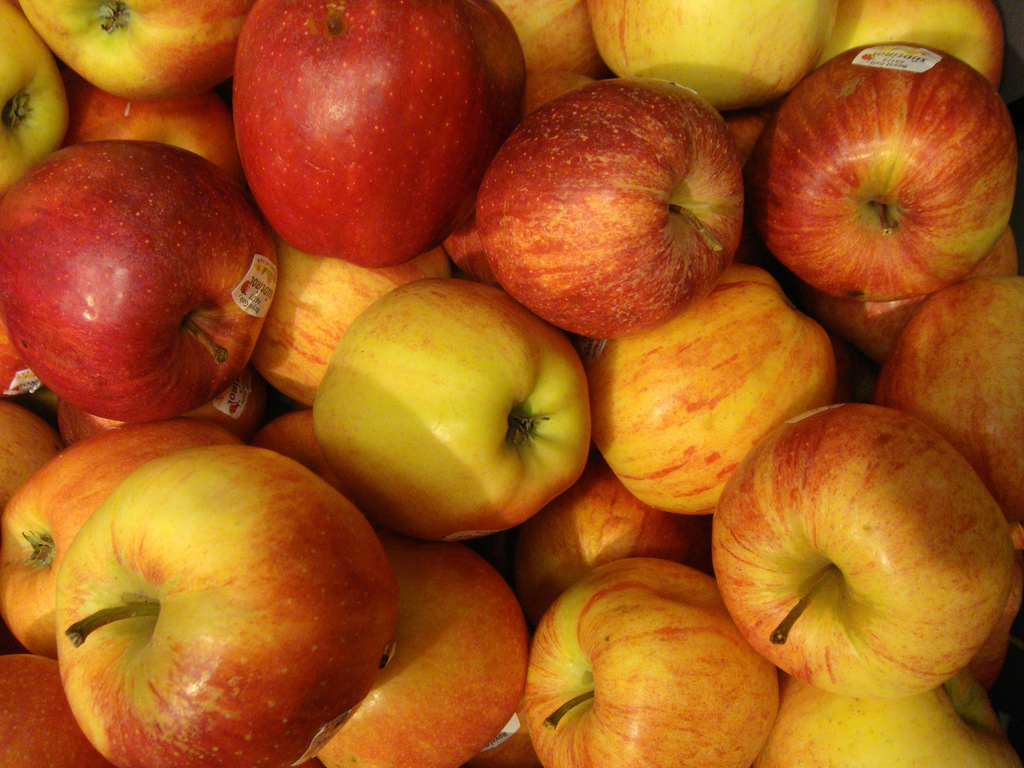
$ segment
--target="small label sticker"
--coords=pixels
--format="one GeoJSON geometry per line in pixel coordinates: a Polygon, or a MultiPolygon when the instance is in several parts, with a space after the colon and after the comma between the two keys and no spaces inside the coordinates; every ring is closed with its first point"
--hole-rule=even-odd
{"type": "Polygon", "coordinates": [[[232,296],[238,306],[247,313],[256,317],[263,317],[267,313],[275,291],[277,279],[277,268],[271,259],[260,254],[255,254],[249,269],[244,278],[232,292],[232,296]]]}
{"type": "Polygon", "coordinates": [[[853,60],[853,64],[878,68],[899,70],[919,73],[927,71],[942,59],[940,55],[930,50],[924,48],[907,46],[887,45],[864,48],[853,60]]]}
{"type": "Polygon", "coordinates": [[[509,721],[502,729],[481,751],[482,752],[495,748],[512,736],[520,729],[521,725],[517,713],[513,713],[509,721]]]}
{"type": "Polygon", "coordinates": [[[835,403],[807,410],[790,418],[785,420],[785,424],[794,424],[799,422],[816,414],[836,408],[841,407],[845,403],[835,403]]]}
{"type": "Polygon", "coordinates": [[[234,382],[212,401],[213,406],[218,410],[235,419],[239,419],[244,412],[247,400],[252,391],[252,372],[246,369],[234,382]]]}
{"type": "Polygon", "coordinates": [[[17,371],[13,378],[4,391],[4,395],[11,396],[34,393],[42,386],[42,383],[32,370],[26,368],[17,371]]]}

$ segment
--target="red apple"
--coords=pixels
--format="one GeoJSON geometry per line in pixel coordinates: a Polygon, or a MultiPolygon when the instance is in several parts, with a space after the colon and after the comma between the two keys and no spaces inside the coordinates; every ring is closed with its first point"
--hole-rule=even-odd
{"type": "Polygon", "coordinates": [[[944,682],[966,666],[986,641],[1007,605],[1014,571],[1014,552],[1003,513],[977,473],[951,443],[917,417],[892,408],[863,403],[848,403],[805,413],[778,426],[746,455],[726,483],[713,517],[712,552],[716,577],[730,614],[750,644],[782,670],[813,685],[844,695],[895,698],[922,693],[944,682]]]}
{"type": "Polygon", "coordinates": [[[126,421],[151,420],[181,415],[211,400],[239,377],[248,361],[272,294],[276,274],[274,242],[242,184],[211,162],[189,151],[162,143],[108,139],[58,149],[23,175],[0,201],[0,310],[8,331],[32,370],[54,393],[90,414],[126,421]]]}
{"type": "Polygon", "coordinates": [[[134,99],[109,93],[88,81],[72,69],[65,67],[61,71],[68,102],[68,128],[64,138],[65,145],[103,139],[130,139],[156,141],[176,145],[200,154],[240,179],[244,179],[235,136],[231,110],[224,98],[213,89],[176,97],[134,99]]]}
{"type": "Polygon", "coordinates": [[[0,615],[20,642],[32,653],[56,658],[55,587],[61,562],[71,542],[83,523],[130,472],[150,459],[183,448],[200,445],[238,443],[237,438],[221,427],[205,421],[181,417],[166,420],[128,424],[78,440],[39,466],[18,488],[0,514],[0,615]]]}
{"type": "Polygon", "coordinates": [[[297,404],[310,406],[333,351],[345,329],[353,319],[375,299],[396,286],[425,277],[451,277],[453,265],[444,250],[439,246],[398,265],[374,268],[357,265],[344,260],[312,255],[299,250],[275,235],[278,264],[278,279],[274,297],[250,359],[252,365],[276,390],[297,404]]]}
{"type": "Polygon", "coordinates": [[[711,574],[710,534],[711,515],[681,515],[658,510],[642,502],[629,492],[596,450],[592,452],[582,475],[573,485],[517,527],[514,549],[514,587],[525,614],[534,626],[553,601],[574,582],[595,567],[609,561],[637,556],[656,557],[677,561],[711,574]]]}
{"type": "Polygon", "coordinates": [[[36,392],[43,384],[28,366],[24,356],[11,339],[1,318],[0,319],[0,381],[3,387],[1,391],[3,397],[11,397],[36,392]]]}
{"type": "Polygon", "coordinates": [[[487,745],[515,713],[524,691],[527,666],[528,636],[523,613],[510,587],[492,566],[461,542],[429,542],[380,532],[381,541],[398,578],[399,600],[394,651],[366,698],[358,706],[342,729],[324,745],[316,757],[328,768],[357,765],[367,768],[457,768],[487,745]]]}
{"type": "Polygon", "coordinates": [[[279,414],[265,423],[249,441],[250,445],[270,449],[289,457],[301,463],[335,487],[340,489],[340,482],[327,462],[316,438],[313,422],[312,408],[300,408],[279,414]]]}
{"type": "Polygon", "coordinates": [[[93,746],[79,727],[68,704],[62,684],[58,662],[54,659],[25,653],[0,655],[0,764],[7,768],[115,768],[93,746]]]}
{"type": "Polygon", "coordinates": [[[917,415],[948,439],[970,462],[1000,504],[1008,522],[1024,521],[1024,451],[1024,338],[1024,275],[972,277],[928,296],[902,330],[881,366],[872,401],[917,415]]]}
{"type": "Polygon", "coordinates": [[[410,0],[398,4],[384,0],[356,0],[342,4],[320,0],[257,0],[243,25],[235,65],[232,103],[243,168],[257,201],[275,231],[295,247],[310,254],[337,257],[369,267],[399,264],[435,247],[471,212],[476,189],[488,163],[520,117],[525,69],[522,48],[510,20],[493,0],[410,0]]]}
{"type": "Polygon", "coordinates": [[[772,113],[746,165],[751,216],[768,249],[801,280],[830,295],[870,301],[890,301],[932,292],[967,275],[991,250],[1008,225],[1016,185],[1017,139],[1008,108],[992,84],[971,66],[945,52],[895,43],[857,48],[839,54],[803,79],[772,113]]]}
{"type": "Polygon", "coordinates": [[[526,116],[499,150],[480,184],[475,220],[491,271],[506,291],[545,320],[569,332],[597,338],[617,337],[656,327],[707,295],[737,249],[743,218],[743,184],[736,146],[721,115],[693,91],[670,82],[651,78],[610,78],[578,86],[549,101],[526,116]]]}

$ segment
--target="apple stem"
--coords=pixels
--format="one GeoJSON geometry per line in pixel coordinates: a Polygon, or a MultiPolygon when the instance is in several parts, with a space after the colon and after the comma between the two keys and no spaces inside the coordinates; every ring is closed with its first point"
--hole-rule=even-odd
{"type": "Polygon", "coordinates": [[[155,601],[133,601],[99,610],[74,623],[64,633],[75,647],[81,646],[89,634],[99,628],[116,621],[138,617],[159,615],[160,603],[155,601]]]}
{"type": "Polygon", "coordinates": [[[191,333],[205,348],[209,350],[214,359],[217,364],[223,364],[228,359],[228,353],[226,349],[212,340],[197,324],[192,316],[188,314],[183,322],[184,329],[191,333]]]}
{"type": "Polygon", "coordinates": [[[570,699],[563,704],[544,720],[545,727],[555,728],[563,717],[572,709],[584,702],[593,699],[595,690],[591,689],[570,699]]]}
{"type": "Polygon", "coordinates": [[[798,601],[771,633],[769,639],[772,644],[780,645],[785,643],[794,624],[800,617],[825,581],[826,576],[838,570],[834,564],[830,564],[826,567],[821,569],[813,578],[812,582],[806,592],[798,601]]]}
{"type": "Polygon", "coordinates": [[[670,203],[669,208],[670,212],[684,216],[696,230],[706,245],[713,251],[722,251],[724,248],[721,243],[698,217],[691,211],[684,207],[674,203],[670,203]]]}
{"type": "Polygon", "coordinates": [[[25,531],[22,535],[32,548],[32,552],[25,564],[37,570],[48,567],[52,564],[55,546],[55,544],[51,534],[47,532],[42,534],[38,534],[32,531],[25,531]]]}
{"type": "Polygon", "coordinates": [[[883,200],[873,199],[868,202],[869,205],[876,214],[881,225],[883,234],[888,235],[892,234],[898,227],[898,222],[894,214],[892,206],[883,200]]]}
{"type": "Polygon", "coordinates": [[[10,129],[16,128],[29,113],[29,97],[26,92],[21,91],[9,99],[4,105],[2,111],[0,111],[0,122],[6,127],[10,129]]]}

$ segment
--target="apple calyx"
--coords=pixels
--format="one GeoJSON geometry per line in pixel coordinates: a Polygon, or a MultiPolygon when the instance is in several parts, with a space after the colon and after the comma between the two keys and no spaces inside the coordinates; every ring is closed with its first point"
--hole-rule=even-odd
{"type": "Polygon", "coordinates": [[[0,122],[6,129],[15,130],[31,111],[29,95],[24,91],[20,91],[6,101],[0,113],[0,122]]]}
{"type": "Polygon", "coordinates": [[[709,249],[717,252],[721,251],[725,248],[721,243],[707,227],[692,211],[685,207],[675,203],[669,203],[669,209],[670,213],[680,215],[687,219],[691,226],[695,228],[701,238],[709,249]]]}
{"type": "Polygon", "coordinates": [[[773,645],[780,645],[785,643],[793,626],[803,613],[824,584],[841,573],[835,563],[829,563],[812,576],[803,595],[770,634],[769,639],[773,645]]]}
{"type": "Polygon", "coordinates": [[[507,421],[506,442],[516,448],[531,438],[537,423],[549,420],[549,416],[534,416],[523,413],[523,406],[517,406],[509,413],[507,421]]]}
{"type": "Polygon", "coordinates": [[[127,602],[106,608],[100,609],[69,626],[65,634],[75,647],[81,646],[93,631],[116,621],[133,618],[159,615],[160,602],[149,600],[128,601],[127,602]]]}
{"type": "Polygon", "coordinates": [[[129,8],[125,3],[120,0],[109,0],[98,8],[98,14],[100,21],[100,26],[103,31],[110,33],[127,28],[130,20],[129,8]]]}
{"type": "Polygon", "coordinates": [[[593,699],[595,690],[591,689],[580,694],[566,701],[544,720],[544,726],[551,728],[555,728],[563,717],[570,711],[577,706],[585,702],[593,699]]]}
{"type": "Polygon", "coordinates": [[[40,534],[33,531],[26,531],[21,534],[31,547],[32,551],[26,561],[26,565],[35,570],[39,570],[50,567],[54,558],[55,543],[51,533],[45,532],[40,534]]]}
{"type": "Polygon", "coordinates": [[[226,349],[214,341],[209,336],[195,321],[193,316],[189,313],[182,322],[182,328],[193,335],[211,354],[217,364],[222,364],[226,362],[228,357],[228,353],[226,349]]]}

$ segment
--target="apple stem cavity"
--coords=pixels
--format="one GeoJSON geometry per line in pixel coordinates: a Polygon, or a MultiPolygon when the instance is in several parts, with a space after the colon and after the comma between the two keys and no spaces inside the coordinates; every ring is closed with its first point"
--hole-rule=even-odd
{"type": "Polygon", "coordinates": [[[130,18],[129,9],[127,5],[119,0],[110,0],[99,7],[98,12],[101,29],[108,33],[112,33],[127,28],[130,18]]]}
{"type": "Polygon", "coordinates": [[[544,726],[551,728],[555,728],[563,717],[574,708],[583,703],[593,699],[595,690],[591,689],[570,699],[563,704],[544,720],[544,726]]]}
{"type": "Polygon", "coordinates": [[[20,124],[31,112],[29,95],[24,91],[20,91],[9,99],[4,105],[0,114],[0,122],[5,127],[12,130],[17,128],[20,124]]]}
{"type": "Polygon", "coordinates": [[[40,570],[51,566],[54,557],[55,543],[51,534],[47,532],[40,534],[31,531],[27,531],[22,534],[24,538],[32,548],[32,552],[26,560],[26,565],[35,570],[40,570]]]}
{"type": "Polygon", "coordinates": [[[680,205],[673,203],[669,203],[669,209],[670,213],[680,215],[687,219],[691,226],[695,228],[707,247],[713,251],[717,252],[721,251],[725,248],[721,243],[700,219],[690,210],[680,205]]]}
{"type": "Polygon", "coordinates": [[[506,441],[513,446],[519,446],[531,437],[537,422],[547,421],[550,417],[544,416],[539,417],[529,416],[514,410],[509,415],[507,420],[508,426],[506,434],[506,441]]]}
{"type": "Polygon", "coordinates": [[[790,632],[795,623],[800,617],[814,598],[823,584],[827,581],[826,577],[840,572],[838,567],[831,563],[825,567],[819,570],[813,577],[806,592],[790,610],[771,633],[769,639],[773,645],[780,645],[786,643],[790,632]]]}
{"type": "Polygon", "coordinates": [[[868,207],[875,215],[878,221],[881,226],[881,230],[884,235],[890,235],[894,233],[899,225],[894,206],[884,200],[876,198],[868,201],[868,207]]]}
{"type": "Polygon", "coordinates": [[[160,608],[160,603],[155,601],[133,601],[99,610],[74,623],[64,633],[75,647],[81,646],[93,631],[114,622],[132,618],[151,616],[158,616],[160,608]]]}
{"type": "Polygon", "coordinates": [[[192,316],[188,314],[182,324],[183,328],[190,333],[209,351],[218,365],[226,362],[228,357],[228,353],[226,349],[212,340],[197,324],[192,316]]]}

